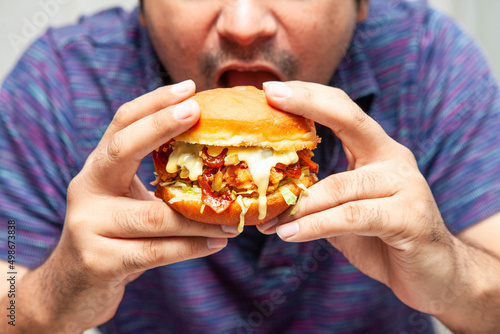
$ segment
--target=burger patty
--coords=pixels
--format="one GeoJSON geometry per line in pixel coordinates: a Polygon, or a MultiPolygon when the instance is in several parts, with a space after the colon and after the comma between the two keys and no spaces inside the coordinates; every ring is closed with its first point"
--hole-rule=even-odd
{"type": "MultiPolygon", "coordinates": [[[[221,190],[228,189],[233,190],[238,193],[241,192],[246,192],[250,190],[257,190],[257,186],[254,182],[251,174],[246,163],[245,162],[241,162],[236,165],[230,166],[223,166],[214,176],[216,184],[214,186],[214,180],[212,180],[212,190],[215,192],[220,192],[221,190]]],[[[157,171],[160,183],[167,182],[180,181],[200,187],[203,175],[200,175],[196,181],[192,181],[188,178],[181,178],[180,175],[181,171],[174,173],[168,173],[165,168],[161,168],[157,171]]],[[[275,192],[279,184],[286,176],[282,170],[273,167],[270,172],[270,176],[267,194],[275,192]]]]}
{"type": "MultiPolygon", "coordinates": [[[[204,153],[210,158],[203,158],[205,165],[203,169],[220,168],[213,176],[217,183],[212,187],[214,192],[220,191],[225,188],[229,188],[237,192],[246,192],[250,190],[256,190],[257,186],[254,182],[246,161],[237,163],[239,164],[227,166],[223,164],[225,156],[224,152],[216,157],[209,156],[204,149],[204,153]],[[220,165],[223,165],[219,167],[213,167],[220,165]],[[213,160],[217,160],[216,164],[213,160]]],[[[309,159],[313,156],[311,151],[306,149],[298,152],[299,158],[299,163],[286,166],[276,166],[271,168],[267,194],[275,192],[280,182],[287,176],[297,179],[300,178],[302,167],[308,167],[312,173],[317,173],[317,165],[309,159]]],[[[200,186],[203,175],[199,176],[197,181],[192,181],[187,177],[181,177],[182,171],[180,170],[174,173],[168,173],[166,170],[166,165],[168,161],[168,157],[172,151],[170,144],[164,144],[159,148],[158,152],[154,152],[154,161],[158,175],[159,182],[172,182],[177,180],[189,184],[193,183],[197,186],[200,186]]]]}
{"type": "MultiPolygon", "coordinates": [[[[243,195],[247,197],[258,197],[257,188],[246,162],[242,161],[235,164],[225,165],[227,149],[224,149],[218,156],[209,156],[207,147],[204,147],[200,153],[204,165],[202,174],[198,176],[197,180],[191,180],[188,176],[189,174],[187,170],[180,170],[173,173],[168,173],[166,168],[170,154],[172,153],[172,143],[169,142],[161,146],[158,150],[153,152],[153,159],[158,176],[157,183],[168,183],[179,181],[202,189],[202,200],[213,209],[217,212],[222,212],[236,198],[234,193],[243,195]]],[[[298,151],[299,161],[289,165],[284,165],[280,163],[270,169],[270,175],[266,195],[268,195],[276,191],[282,181],[288,177],[294,179],[300,179],[302,172],[302,168],[307,167],[313,175],[317,173],[317,164],[311,161],[313,154],[309,149],[298,151]]]]}

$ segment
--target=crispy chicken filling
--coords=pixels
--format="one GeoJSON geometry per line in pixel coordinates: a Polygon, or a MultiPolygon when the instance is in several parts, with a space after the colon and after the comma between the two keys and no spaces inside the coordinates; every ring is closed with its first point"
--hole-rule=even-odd
{"type": "MultiPolygon", "coordinates": [[[[156,182],[162,184],[171,184],[177,182],[181,182],[193,187],[201,189],[202,202],[218,213],[222,212],[236,199],[236,195],[258,198],[257,188],[247,163],[231,156],[227,157],[227,149],[223,149],[221,153],[215,156],[209,155],[206,145],[199,153],[203,163],[203,172],[194,181],[188,177],[189,173],[182,168],[173,173],[169,173],[166,168],[170,155],[173,150],[173,141],[161,145],[158,150],[153,152],[153,159],[158,176],[156,182]]],[[[287,165],[278,163],[270,169],[269,182],[267,188],[266,195],[275,192],[281,184],[289,179],[300,179],[304,171],[316,174],[319,166],[311,160],[313,153],[307,149],[297,152],[300,161],[287,165]]]]}

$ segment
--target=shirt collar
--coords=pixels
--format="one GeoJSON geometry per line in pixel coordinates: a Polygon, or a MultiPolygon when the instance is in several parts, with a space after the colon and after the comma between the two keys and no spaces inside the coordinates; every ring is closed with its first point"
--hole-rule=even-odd
{"type": "Polygon", "coordinates": [[[361,41],[364,40],[357,35],[362,34],[362,24],[358,26],[352,42],[343,59],[337,69],[329,84],[331,86],[341,89],[347,93],[350,97],[354,101],[371,96],[376,96],[379,92],[379,87],[376,80],[374,72],[369,62],[361,41]]]}

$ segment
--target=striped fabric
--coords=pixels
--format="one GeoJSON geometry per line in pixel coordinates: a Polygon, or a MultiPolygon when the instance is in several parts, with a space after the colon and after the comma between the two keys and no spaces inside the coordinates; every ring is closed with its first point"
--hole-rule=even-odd
{"type": "MultiPolygon", "coordinates": [[[[358,26],[353,42],[331,83],[343,89],[380,123],[388,133],[415,153],[421,170],[429,183],[446,222],[455,233],[500,211],[500,149],[498,138],[500,126],[500,93],[484,57],[475,43],[449,19],[429,9],[422,1],[372,0],[370,18],[358,26]]],[[[50,30],[31,46],[2,86],[0,93],[0,255],[6,257],[7,220],[17,221],[17,263],[34,268],[43,263],[57,243],[64,222],[66,188],[98,142],[113,114],[121,104],[161,85],[160,67],[145,30],[138,24],[137,11],[129,13],[114,9],[83,19],[76,25],[50,30]]],[[[429,317],[402,305],[387,287],[363,275],[325,241],[289,245],[275,236],[263,236],[253,228],[246,228],[242,236],[230,241],[226,249],[215,255],[151,270],[129,284],[115,317],[100,328],[105,333],[433,333],[429,317]]],[[[323,141],[316,153],[322,177],[346,169],[346,159],[338,142],[327,129],[319,128],[323,141]]],[[[153,179],[153,168],[149,158],[140,166],[139,175],[146,183],[153,179]]]]}

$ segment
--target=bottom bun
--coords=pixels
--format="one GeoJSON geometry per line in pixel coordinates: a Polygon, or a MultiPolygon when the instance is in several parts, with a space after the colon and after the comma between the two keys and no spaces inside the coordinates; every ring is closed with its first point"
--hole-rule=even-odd
{"type": "MultiPolygon", "coordinates": [[[[172,208],[184,216],[192,220],[206,223],[222,225],[239,225],[242,208],[236,201],[232,202],[226,210],[218,214],[209,207],[205,206],[202,213],[202,206],[201,195],[191,194],[187,194],[177,187],[165,186],[158,185],[155,194],[159,198],[166,202],[172,208]],[[172,198],[180,198],[181,200],[169,203],[172,198]]],[[[284,212],[289,206],[285,201],[280,191],[277,190],[267,196],[267,216],[262,220],[258,219],[259,213],[258,200],[254,199],[244,217],[245,221],[245,225],[255,225],[266,222],[284,212]]],[[[301,178],[300,181],[304,186],[309,187],[318,181],[315,174],[301,178]]],[[[303,190],[294,183],[290,182],[284,186],[298,197],[303,190]]]]}

